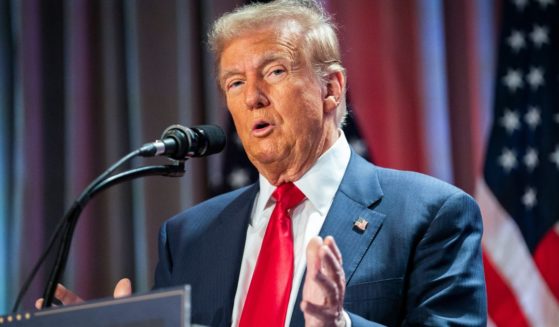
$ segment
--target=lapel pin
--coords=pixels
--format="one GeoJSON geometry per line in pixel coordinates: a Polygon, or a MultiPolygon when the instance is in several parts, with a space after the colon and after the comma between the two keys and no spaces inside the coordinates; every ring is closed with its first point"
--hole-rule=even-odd
{"type": "Polygon", "coordinates": [[[359,217],[354,223],[354,229],[356,229],[360,232],[364,232],[366,229],[368,225],[368,221],[363,218],[359,217]]]}

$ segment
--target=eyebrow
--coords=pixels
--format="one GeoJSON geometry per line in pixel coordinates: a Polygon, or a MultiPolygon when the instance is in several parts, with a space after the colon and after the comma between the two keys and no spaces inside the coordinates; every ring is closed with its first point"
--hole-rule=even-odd
{"type": "MultiPolygon", "coordinates": [[[[290,62],[294,62],[291,59],[284,55],[280,55],[276,52],[269,52],[271,53],[266,53],[260,58],[258,60],[256,67],[260,68],[267,65],[272,62],[283,59],[289,60],[290,62]]],[[[234,69],[226,70],[225,69],[224,73],[220,74],[219,80],[220,84],[230,77],[238,74],[242,74],[241,70],[233,68],[234,69]]]]}

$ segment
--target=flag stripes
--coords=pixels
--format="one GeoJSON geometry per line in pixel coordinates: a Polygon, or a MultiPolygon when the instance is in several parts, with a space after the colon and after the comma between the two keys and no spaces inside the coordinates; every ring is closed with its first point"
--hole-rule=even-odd
{"type": "Polygon", "coordinates": [[[514,221],[500,205],[483,180],[479,180],[476,189],[476,198],[480,206],[484,222],[484,228],[483,243],[485,254],[484,262],[488,264],[485,268],[487,285],[489,314],[497,326],[509,326],[516,323],[518,317],[524,315],[531,326],[559,326],[559,305],[549,289],[535,264],[519,230],[514,221]],[[520,309],[511,303],[518,303],[520,309]],[[497,314],[496,318],[493,313],[497,314]]]}
{"type": "Polygon", "coordinates": [[[498,326],[502,325],[520,327],[529,326],[529,325],[513,293],[507,284],[505,280],[502,279],[499,273],[495,270],[495,266],[488,257],[484,254],[483,259],[487,284],[487,288],[488,298],[487,296],[489,314],[494,324],[498,326]],[[500,301],[501,297],[505,299],[505,301],[500,301]],[[512,321],[514,325],[509,324],[512,321]]]}
{"type": "Polygon", "coordinates": [[[559,300],[559,278],[556,277],[559,276],[559,223],[556,223],[553,229],[550,230],[538,246],[534,255],[534,260],[538,268],[549,288],[557,300],[559,300]]]}

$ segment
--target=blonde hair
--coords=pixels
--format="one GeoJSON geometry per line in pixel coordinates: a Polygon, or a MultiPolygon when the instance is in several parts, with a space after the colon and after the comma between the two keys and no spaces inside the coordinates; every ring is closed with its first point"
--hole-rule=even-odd
{"type": "MultiPolygon", "coordinates": [[[[216,67],[219,68],[219,62],[225,46],[234,39],[248,32],[269,27],[283,22],[294,21],[301,26],[302,45],[301,49],[309,60],[317,78],[323,82],[331,74],[337,72],[345,73],[345,69],[342,65],[339,43],[335,26],[331,18],[325,11],[320,4],[312,0],[277,0],[269,3],[256,3],[243,6],[223,15],[214,23],[209,35],[209,42],[210,50],[214,53],[216,61],[216,67]]],[[[342,96],[336,112],[336,123],[341,127],[347,114],[345,95],[345,85],[342,96]]]]}

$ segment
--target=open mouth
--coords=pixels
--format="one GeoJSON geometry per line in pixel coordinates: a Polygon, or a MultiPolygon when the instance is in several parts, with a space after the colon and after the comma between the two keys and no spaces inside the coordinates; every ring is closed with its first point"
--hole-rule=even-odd
{"type": "Polygon", "coordinates": [[[256,123],[253,128],[255,130],[261,130],[266,128],[271,125],[270,124],[270,123],[262,121],[257,123],[256,123]]]}
{"type": "Polygon", "coordinates": [[[272,129],[273,125],[269,122],[261,120],[256,122],[253,126],[253,130],[252,131],[254,136],[261,137],[263,137],[269,135],[272,131],[272,129]]]}

